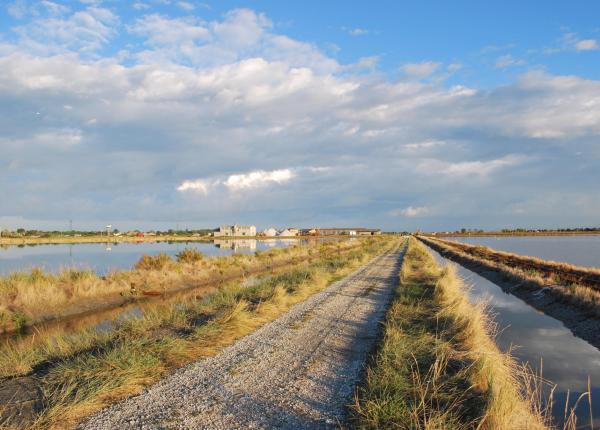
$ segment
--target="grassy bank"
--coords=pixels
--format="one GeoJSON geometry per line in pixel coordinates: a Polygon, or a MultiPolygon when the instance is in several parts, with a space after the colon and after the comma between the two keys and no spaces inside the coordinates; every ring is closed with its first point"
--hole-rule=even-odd
{"type": "Polygon", "coordinates": [[[255,285],[245,286],[240,282],[227,284],[208,296],[193,298],[173,305],[157,307],[138,318],[116,321],[112,330],[105,332],[86,330],[76,335],[54,338],[43,345],[12,347],[9,343],[0,350],[0,368],[6,377],[25,375],[37,383],[44,395],[44,407],[35,422],[27,424],[29,428],[71,428],[84,417],[113,402],[140,391],[145,386],[156,381],[173,369],[202,357],[214,355],[224,347],[285,312],[294,304],[324,288],[333,281],[345,275],[395,243],[395,239],[380,238],[361,241],[357,247],[344,250],[331,248],[317,258],[290,272],[263,279],[255,285]]]}
{"type": "Polygon", "coordinates": [[[545,418],[536,405],[528,374],[518,367],[510,356],[499,351],[491,337],[492,327],[484,309],[469,303],[462,283],[451,267],[440,268],[422,244],[411,237],[403,262],[397,294],[387,314],[384,326],[384,335],[380,348],[367,370],[365,382],[359,393],[355,407],[357,427],[365,429],[394,428],[405,429],[544,429],[545,418]]]}
{"type": "Polygon", "coordinates": [[[487,247],[457,244],[450,241],[436,240],[420,237],[428,245],[447,256],[472,268],[482,268],[496,272],[506,281],[523,290],[528,290],[536,294],[541,293],[545,296],[552,297],[561,303],[572,307],[576,312],[585,313],[586,318],[592,317],[600,318],[600,270],[571,265],[566,263],[554,262],[491,249],[487,247]]]}
{"type": "Polygon", "coordinates": [[[192,249],[184,250],[174,259],[165,254],[143,257],[132,270],[117,271],[99,277],[95,272],[69,269],[55,275],[36,268],[29,272],[14,273],[5,277],[0,277],[0,332],[14,330],[36,323],[119,306],[149,296],[169,293],[259,272],[325,254],[339,252],[358,246],[356,241],[335,241],[301,247],[297,246],[260,252],[251,255],[235,254],[225,257],[206,257],[192,249]]]}

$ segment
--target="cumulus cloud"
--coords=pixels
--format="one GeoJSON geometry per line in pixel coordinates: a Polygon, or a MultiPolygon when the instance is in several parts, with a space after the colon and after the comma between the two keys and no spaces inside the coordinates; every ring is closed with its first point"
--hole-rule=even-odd
{"type": "MultiPolygon", "coordinates": [[[[388,228],[398,227],[392,212],[403,218],[403,227],[417,221],[434,226],[433,210],[414,202],[435,201],[435,213],[451,213],[464,219],[474,215],[491,221],[508,207],[528,207],[527,216],[542,215],[548,208],[526,204],[532,194],[544,198],[550,183],[558,196],[595,191],[599,179],[597,138],[600,134],[600,81],[572,76],[557,76],[540,71],[528,72],[503,87],[482,89],[422,79],[451,69],[430,61],[403,66],[410,79],[391,80],[371,70],[377,59],[365,60],[363,65],[338,63],[315,46],[278,33],[267,16],[245,9],[232,11],[212,22],[145,12],[133,21],[122,24],[117,16],[100,20],[107,28],[91,26],[76,43],[60,31],[49,32],[49,45],[30,28],[33,22],[21,23],[21,37],[0,53],[0,183],[14,191],[12,199],[0,199],[0,213],[37,219],[72,217],[92,220],[115,219],[171,221],[175,216],[204,226],[217,225],[225,214],[242,222],[334,225],[370,223],[388,228]],[[126,57],[92,55],[119,31],[129,32],[139,40],[126,57]],[[51,53],[37,49],[51,45],[51,53]]],[[[101,13],[85,6],[62,12],[60,17],[39,16],[39,23],[61,22],[53,27],[79,33],[77,13],[87,13],[92,24],[100,19],[101,13]]],[[[593,219],[588,201],[572,200],[579,213],[593,219]]],[[[569,216],[558,202],[551,206],[553,216],[569,216]]]]}
{"type": "Polygon", "coordinates": [[[185,192],[190,191],[207,195],[211,186],[211,185],[208,181],[201,179],[194,180],[185,180],[177,187],[177,191],[181,192],[185,192]]]}
{"type": "Polygon", "coordinates": [[[287,182],[292,179],[296,174],[289,169],[278,169],[280,170],[268,171],[259,170],[243,174],[230,175],[224,182],[224,185],[231,190],[234,191],[263,187],[273,183],[281,184],[287,182]]]}
{"type": "Polygon", "coordinates": [[[189,191],[206,195],[213,189],[221,186],[233,192],[250,190],[263,188],[273,184],[283,184],[291,180],[296,176],[296,172],[291,169],[279,169],[271,171],[258,170],[242,173],[232,174],[226,177],[219,178],[186,180],[181,183],[176,189],[181,192],[187,192],[189,191]]]}

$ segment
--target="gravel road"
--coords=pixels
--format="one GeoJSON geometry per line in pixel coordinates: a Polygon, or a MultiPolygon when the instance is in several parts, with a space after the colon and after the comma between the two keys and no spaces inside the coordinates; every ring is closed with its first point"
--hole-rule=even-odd
{"type": "Polygon", "coordinates": [[[383,254],[352,274],[292,308],[289,312],[225,349],[217,356],[198,361],[175,372],[141,394],[102,411],[81,425],[80,429],[248,429],[269,428],[302,429],[338,428],[346,421],[347,405],[353,402],[354,387],[359,380],[366,358],[375,345],[380,328],[379,324],[391,299],[402,256],[399,250],[383,254]]]}

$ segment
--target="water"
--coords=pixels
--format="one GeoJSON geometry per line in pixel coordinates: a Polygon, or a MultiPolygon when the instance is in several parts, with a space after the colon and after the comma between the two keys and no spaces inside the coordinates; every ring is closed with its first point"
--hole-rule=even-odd
{"type": "Polygon", "coordinates": [[[132,268],[143,254],[151,254],[166,253],[173,256],[185,248],[194,248],[208,256],[222,256],[234,253],[245,253],[250,254],[260,250],[286,247],[296,244],[303,244],[307,241],[303,239],[273,239],[259,240],[251,239],[229,240],[222,239],[211,242],[182,242],[85,244],[32,245],[0,247],[0,277],[16,271],[27,271],[35,267],[39,267],[49,272],[55,273],[67,268],[91,269],[100,275],[104,275],[112,270],[132,268]]]}
{"type": "Polygon", "coordinates": [[[600,267],[600,235],[575,235],[571,236],[502,236],[480,237],[456,237],[448,239],[471,244],[486,246],[498,250],[550,260],[570,263],[576,265],[592,267],[600,267]]]}
{"type": "MultiPolygon", "coordinates": [[[[512,354],[523,363],[528,363],[538,374],[542,368],[543,377],[557,385],[554,395],[553,415],[559,424],[562,420],[568,390],[570,394],[570,406],[574,404],[579,395],[587,391],[588,376],[591,382],[593,416],[595,429],[600,423],[600,351],[586,342],[574,336],[561,322],[541,313],[515,296],[507,294],[497,285],[457,264],[459,274],[471,288],[469,295],[473,302],[486,301],[500,331],[496,340],[500,350],[507,351],[512,348],[512,354]]],[[[576,411],[580,428],[589,428],[588,401],[583,399],[576,411]]],[[[432,251],[439,261],[445,261],[440,255],[432,251]]]]}

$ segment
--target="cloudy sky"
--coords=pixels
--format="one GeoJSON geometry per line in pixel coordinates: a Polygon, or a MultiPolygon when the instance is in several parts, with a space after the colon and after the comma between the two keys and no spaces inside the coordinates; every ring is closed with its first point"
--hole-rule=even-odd
{"type": "Polygon", "coordinates": [[[425,229],[586,226],[600,225],[600,4],[592,0],[525,5],[521,2],[439,1],[245,1],[107,0],[37,1],[0,1],[0,227],[66,228],[71,218],[75,228],[96,228],[110,223],[119,228],[211,227],[223,223],[253,223],[259,226],[371,226],[394,230],[425,229]]]}

